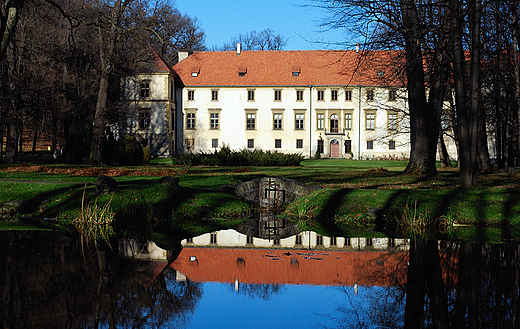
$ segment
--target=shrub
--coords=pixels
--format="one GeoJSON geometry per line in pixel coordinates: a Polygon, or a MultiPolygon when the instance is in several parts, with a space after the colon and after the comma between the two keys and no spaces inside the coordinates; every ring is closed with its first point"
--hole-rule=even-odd
{"type": "Polygon", "coordinates": [[[220,149],[209,153],[201,152],[194,154],[188,153],[179,155],[172,160],[174,164],[176,163],[185,165],[186,161],[189,160],[189,165],[230,166],[298,166],[304,157],[301,153],[291,154],[280,153],[276,151],[251,150],[245,149],[237,151],[231,149],[226,144],[220,149]]]}
{"type": "Polygon", "coordinates": [[[134,137],[127,135],[122,139],[116,140],[112,139],[108,140],[105,144],[104,153],[105,158],[108,163],[112,163],[116,165],[139,165],[144,162],[145,154],[143,147],[134,137]]]}

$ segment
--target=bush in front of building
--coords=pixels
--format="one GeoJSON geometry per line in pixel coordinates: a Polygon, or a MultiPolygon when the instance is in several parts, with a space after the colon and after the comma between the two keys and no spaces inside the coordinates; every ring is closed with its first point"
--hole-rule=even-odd
{"type": "MultiPolygon", "coordinates": [[[[200,152],[196,154],[190,154],[190,165],[224,166],[298,166],[305,157],[300,153],[290,154],[282,153],[275,151],[253,150],[243,149],[238,151],[230,149],[228,145],[225,145],[218,150],[208,153],[204,152],[200,152]]],[[[184,164],[186,155],[174,157],[172,160],[174,164],[184,164]]]]}
{"type": "Polygon", "coordinates": [[[104,157],[107,163],[115,165],[123,166],[128,165],[139,165],[144,163],[145,159],[145,153],[141,144],[132,136],[127,135],[122,139],[109,139],[105,145],[104,153],[104,157]]]}

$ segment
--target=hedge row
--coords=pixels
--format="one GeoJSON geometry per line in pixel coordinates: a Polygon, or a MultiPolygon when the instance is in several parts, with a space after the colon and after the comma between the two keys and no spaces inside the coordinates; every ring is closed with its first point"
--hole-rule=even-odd
{"type": "Polygon", "coordinates": [[[223,146],[223,147],[210,153],[200,152],[195,154],[193,153],[188,153],[177,156],[173,158],[173,164],[186,165],[197,165],[240,166],[299,166],[304,157],[301,153],[291,154],[280,153],[276,151],[250,150],[244,149],[237,151],[231,149],[227,146],[223,146]]]}

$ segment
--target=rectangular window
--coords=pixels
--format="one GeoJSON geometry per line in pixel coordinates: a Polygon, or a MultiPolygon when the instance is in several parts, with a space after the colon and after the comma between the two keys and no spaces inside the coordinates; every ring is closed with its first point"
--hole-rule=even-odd
{"type": "Polygon", "coordinates": [[[282,113],[273,113],[273,129],[276,130],[282,130],[282,121],[283,117],[282,113]]]}
{"type": "Polygon", "coordinates": [[[150,81],[141,81],[140,84],[140,90],[139,94],[140,98],[149,98],[150,96],[150,81]]]}
{"type": "Polygon", "coordinates": [[[247,142],[247,148],[254,148],[254,139],[248,139],[247,142]]]}
{"type": "Polygon", "coordinates": [[[397,130],[397,113],[393,112],[389,112],[388,115],[388,130],[397,130]]]}
{"type": "Polygon", "coordinates": [[[195,129],[195,125],[196,119],[195,113],[187,113],[186,116],[186,129],[193,130],[191,129],[195,129]]]}
{"type": "Polygon", "coordinates": [[[299,149],[303,148],[303,139],[297,139],[296,142],[296,148],[300,148],[299,149]]]}
{"type": "Polygon", "coordinates": [[[374,101],[374,90],[367,90],[366,93],[367,101],[374,101]]]}
{"type": "Polygon", "coordinates": [[[303,235],[299,234],[295,236],[295,245],[300,246],[302,245],[302,236],[303,235]]]}
{"type": "Polygon", "coordinates": [[[331,101],[337,101],[338,99],[338,90],[331,90],[331,101]]]}
{"type": "Polygon", "coordinates": [[[345,100],[347,101],[351,101],[352,99],[352,91],[350,90],[346,90],[345,93],[345,100]]]}
{"type": "Polygon", "coordinates": [[[389,90],[388,97],[389,101],[396,101],[397,97],[397,93],[396,90],[389,90]]]}
{"type": "Polygon", "coordinates": [[[139,123],[139,129],[143,130],[147,130],[150,129],[150,118],[151,120],[150,110],[148,109],[143,109],[139,111],[139,119],[138,117],[139,123]]]}
{"type": "Polygon", "coordinates": [[[194,92],[196,91],[192,90],[189,90],[188,93],[188,101],[194,101],[194,92]]]}
{"type": "Polygon", "coordinates": [[[248,90],[248,101],[254,101],[255,99],[255,91],[253,90],[248,90]]]}
{"type": "Polygon", "coordinates": [[[318,246],[322,246],[323,244],[323,236],[321,235],[317,235],[316,238],[316,245],[318,246]]]}
{"type": "Polygon", "coordinates": [[[346,113],[345,116],[345,130],[351,130],[352,128],[352,113],[346,113]]]}
{"type": "Polygon", "coordinates": [[[371,150],[373,149],[373,145],[374,141],[373,140],[369,140],[368,142],[367,140],[367,149],[371,150]]]}
{"type": "Polygon", "coordinates": [[[371,112],[368,112],[364,115],[366,116],[365,125],[365,129],[368,130],[374,130],[375,128],[375,113],[371,112]]]}
{"type": "Polygon", "coordinates": [[[337,244],[337,238],[335,237],[330,237],[330,245],[332,246],[336,246],[337,244]]]}
{"type": "Polygon", "coordinates": [[[246,124],[247,131],[248,130],[255,130],[256,116],[256,114],[254,113],[247,113],[246,124]]]}
{"type": "Polygon", "coordinates": [[[210,129],[219,129],[219,113],[210,113],[210,129]]]}
{"type": "Polygon", "coordinates": [[[324,90],[318,90],[317,93],[317,100],[320,101],[324,101],[324,90]]]}
{"type": "Polygon", "coordinates": [[[212,148],[218,148],[218,139],[212,139],[212,148]]]}
{"type": "Polygon", "coordinates": [[[317,129],[320,130],[324,130],[324,113],[318,113],[317,116],[317,129]]]}
{"type": "Polygon", "coordinates": [[[297,90],[296,93],[296,100],[299,101],[303,101],[303,97],[304,91],[302,90],[297,90]]]}
{"type": "Polygon", "coordinates": [[[217,233],[211,233],[210,236],[210,243],[212,244],[216,244],[217,242],[217,233]]]}
{"type": "Polygon", "coordinates": [[[280,139],[275,139],[275,148],[281,148],[282,146],[282,140],[280,139]]]}
{"type": "Polygon", "coordinates": [[[275,90],[274,93],[274,100],[277,101],[281,101],[282,99],[282,91],[280,90],[275,90]]]}
{"type": "Polygon", "coordinates": [[[212,90],[211,93],[211,100],[214,101],[218,101],[218,90],[212,90]]]}
{"type": "Polygon", "coordinates": [[[296,113],[295,116],[295,130],[303,130],[304,128],[304,114],[302,113],[296,113]]]}
{"type": "Polygon", "coordinates": [[[394,150],[396,149],[396,145],[395,141],[391,140],[390,142],[389,140],[389,148],[390,150],[394,150]]]}
{"type": "Polygon", "coordinates": [[[246,244],[252,245],[253,243],[254,245],[254,238],[253,236],[247,235],[246,240],[246,244]]]}

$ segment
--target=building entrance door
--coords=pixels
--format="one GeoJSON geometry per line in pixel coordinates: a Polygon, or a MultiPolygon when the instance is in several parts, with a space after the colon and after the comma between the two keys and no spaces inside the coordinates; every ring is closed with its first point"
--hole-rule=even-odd
{"type": "Polygon", "coordinates": [[[330,157],[333,158],[338,158],[339,156],[340,146],[338,141],[336,140],[332,140],[330,144],[330,157]]]}

